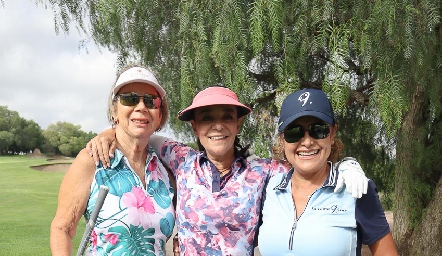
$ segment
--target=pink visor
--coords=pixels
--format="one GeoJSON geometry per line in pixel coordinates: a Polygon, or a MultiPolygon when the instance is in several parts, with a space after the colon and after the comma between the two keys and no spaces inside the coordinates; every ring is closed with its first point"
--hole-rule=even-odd
{"type": "Polygon", "coordinates": [[[198,93],[194,98],[192,104],[188,107],[182,110],[178,114],[178,119],[185,121],[190,121],[193,117],[193,110],[200,107],[216,105],[233,105],[238,107],[238,117],[241,117],[250,113],[251,109],[245,105],[239,102],[237,95],[229,89],[224,87],[215,86],[209,87],[198,93]]]}

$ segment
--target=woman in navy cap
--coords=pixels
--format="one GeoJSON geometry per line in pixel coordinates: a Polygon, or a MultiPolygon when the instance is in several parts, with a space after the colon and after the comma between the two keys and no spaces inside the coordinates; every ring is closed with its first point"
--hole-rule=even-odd
{"type": "MultiPolygon", "coordinates": [[[[148,141],[157,151],[163,163],[171,169],[175,176],[177,187],[177,205],[176,209],[179,246],[178,252],[182,255],[239,255],[244,256],[253,254],[255,243],[255,235],[258,228],[261,206],[262,195],[267,181],[274,173],[287,172],[288,168],[285,163],[271,159],[247,158],[244,148],[239,143],[238,136],[244,117],[250,113],[251,109],[239,101],[237,95],[228,88],[217,86],[211,86],[201,91],[195,96],[191,105],[180,112],[177,117],[183,121],[190,122],[195,136],[199,145],[199,151],[183,144],[160,136],[154,136],[148,141]]],[[[358,174],[358,168],[350,168],[345,175],[358,174]]],[[[106,139],[103,146],[108,148],[108,143],[106,139]]]]}
{"type": "MultiPolygon", "coordinates": [[[[342,142],[335,137],[338,127],[335,121],[333,110],[330,102],[323,91],[315,89],[302,89],[291,94],[284,100],[281,110],[278,126],[279,135],[274,150],[275,158],[290,164],[292,168],[286,173],[277,174],[270,179],[265,192],[262,214],[262,224],[259,231],[259,248],[262,255],[294,255],[298,256],[317,255],[339,256],[344,255],[361,255],[361,244],[368,245],[373,255],[379,256],[397,255],[396,248],[373,181],[369,181],[368,193],[357,199],[344,192],[334,193],[337,178],[340,174],[335,166],[338,155],[343,148],[342,142]]],[[[343,163],[351,165],[357,163],[351,160],[343,163]]]]}

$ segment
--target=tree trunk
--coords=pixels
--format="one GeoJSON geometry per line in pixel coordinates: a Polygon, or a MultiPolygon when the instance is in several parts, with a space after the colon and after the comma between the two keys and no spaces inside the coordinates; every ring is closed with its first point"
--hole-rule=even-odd
{"type": "Polygon", "coordinates": [[[410,109],[405,116],[400,130],[398,134],[395,177],[395,197],[394,218],[393,235],[400,255],[409,255],[409,247],[408,243],[411,236],[410,223],[410,217],[411,207],[410,203],[412,200],[410,193],[413,181],[414,155],[412,144],[417,143],[421,143],[416,126],[420,111],[418,102],[422,101],[422,93],[416,92],[410,105],[410,109]]]}
{"type": "Polygon", "coordinates": [[[422,167],[418,158],[418,151],[422,150],[425,140],[426,132],[423,117],[425,102],[424,94],[421,88],[418,86],[411,99],[410,109],[406,114],[400,130],[398,134],[396,162],[395,191],[396,198],[395,201],[393,235],[398,249],[399,255],[442,255],[442,178],[439,178],[432,200],[428,205],[422,206],[419,198],[414,191],[416,190],[416,181],[422,167]],[[417,218],[418,223],[413,223],[422,211],[423,213],[421,218],[417,218]]]}
{"type": "Polygon", "coordinates": [[[411,255],[442,255],[442,178],[440,178],[434,195],[432,200],[427,209],[419,226],[413,233],[411,240],[411,255]]]}

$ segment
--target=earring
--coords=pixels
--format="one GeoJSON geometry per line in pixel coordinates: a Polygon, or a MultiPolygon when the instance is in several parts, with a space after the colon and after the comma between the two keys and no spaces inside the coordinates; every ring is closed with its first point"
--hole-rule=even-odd
{"type": "Polygon", "coordinates": [[[112,128],[116,128],[115,127],[119,122],[120,121],[116,120],[112,117],[112,128]]]}

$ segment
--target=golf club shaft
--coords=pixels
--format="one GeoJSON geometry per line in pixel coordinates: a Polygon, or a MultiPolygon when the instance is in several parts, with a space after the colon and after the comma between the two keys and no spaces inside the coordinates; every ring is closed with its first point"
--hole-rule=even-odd
{"type": "Polygon", "coordinates": [[[86,229],[85,230],[77,252],[77,256],[82,256],[84,252],[89,241],[89,240],[100,210],[101,209],[106,197],[109,190],[108,186],[101,185],[100,188],[92,213],[89,220],[86,225],[86,229]]]}

